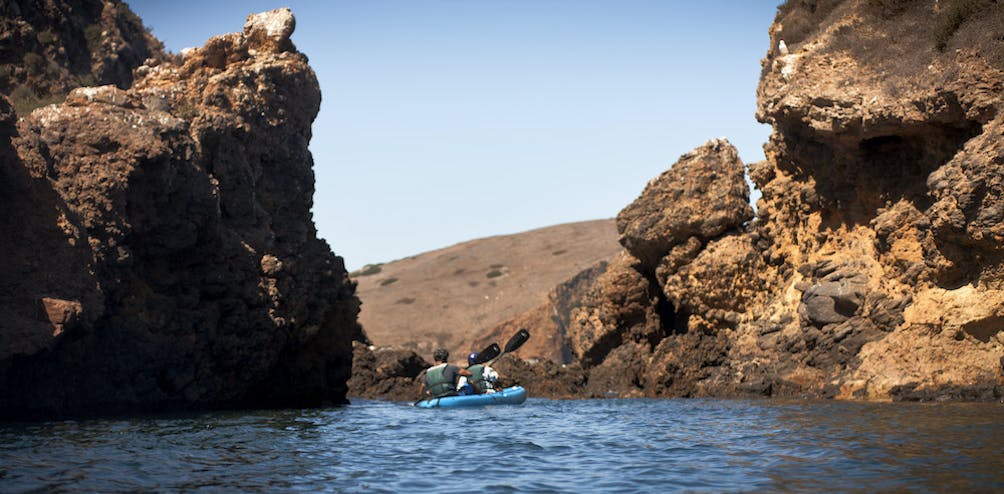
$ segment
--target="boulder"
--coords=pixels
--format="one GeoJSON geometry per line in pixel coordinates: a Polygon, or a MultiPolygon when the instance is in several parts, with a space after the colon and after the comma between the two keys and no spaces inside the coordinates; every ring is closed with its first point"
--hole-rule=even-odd
{"type": "Polygon", "coordinates": [[[798,311],[808,321],[820,328],[826,324],[843,322],[854,316],[862,304],[867,288],[867,280],[859,275],[845,276],[845,273],[832,273],[818,282],[812,284],[803,292],[798,311]]]}
{"type": "Polygon", "coordinates": [[[386,347],[375,347],[359,341],[353,343],[353,361],[352,376],[348,382],[348,396],[353,398],[376,399],[395,401],[413,401],[418,399],[421,382],[419,378],[423,371],[433,365],[411,350],[386,347]]]}
{"type": "Polygon", "coordinates": [[[295,27],[295,19],[292,12],[289,8],[280,8],[270,11],[249,15],[245,21],[243,34],[249,48],[262,51],[279,52],[295,49],[290,39],[295,27]]]}
{"type": "Polygon", "coordinates": [[[658,263],[673,247],[695,236],[697,240],[708,240],[736,228],[753,218],[753,212],[749,202],[749,190],[744,177],[744,167],[734,146],[725,139],[714,139],[683,155],[672,167],[647,185],[639,197],[618,214],[617,223],[621,243],[632,255],[640,260],[647,271],[653,272],[658,263]]]}

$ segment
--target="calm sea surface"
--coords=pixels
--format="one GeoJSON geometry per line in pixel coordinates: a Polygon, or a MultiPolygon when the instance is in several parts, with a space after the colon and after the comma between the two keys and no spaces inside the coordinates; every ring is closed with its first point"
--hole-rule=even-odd
{"type": "Polygon", "coordinates": [[[460,491],[505,492],[827,491],[1004,492],[1004,404],[881,404],[715,400],[614,400],[558,401],[531,399],[522,405],[486,408],[425,410],[394,403],[359,401],[343,408],[225,412],[103,420],[65,421],[30,424],[0,424],[0,492],[117,491],[375,492],[460,491]]]}

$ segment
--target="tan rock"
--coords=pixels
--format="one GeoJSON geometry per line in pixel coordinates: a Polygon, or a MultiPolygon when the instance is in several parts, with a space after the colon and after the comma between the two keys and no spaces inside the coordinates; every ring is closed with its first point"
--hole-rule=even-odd
{"type": "Polygon", "coordinates": [[[128,93],[112,85],[105,86],[76,88],[70,92],[65,101],[66,106],[83,106],[92,103],[102,103],[125,108],[134,106],[128,93]]]}
{"type": "Polygon", "coordinates": [[[905,321],[901,328],[882,340],[866,345],[861,351],[859,356],[862,362],[845,394],[860,390],[868,397],[876,399],[896,399],[909,398],[909,394],[926,393],[926,399],[951,398],[962,389],[1004,385],[1004,368],[1001,360],[1004,355],[1004,292],[997,290],[979,290],[969,285],[952,290],[932,288],[914,295],[914,303],[904,311],[905,321]]]}
{"type": "Polygon", "coordinates": [[[261,257],[261,270],[264,275],[274,277],[279,274],[283,267],[283,262],[275,256],[270,254],[267,254],[261,257]]]}
{"type": "Polygon", "coordinates": [[[43,297],[40,301],[46,316],[53,328],[52,336],[55,337],[63,333],[65,327],[75,324],[79,320],[79,316],[82,310],[82,306],[80,302],[47,297],[43,297]]]}
{"type": "Polygon", "coordinates": [[[281,8],[270,11],[249,15],[244,25],[244,35],[250,49],[275,52],[288,51],[294,48],[289,38],[295,28],[295,19],[290,8],[281,8]]]}

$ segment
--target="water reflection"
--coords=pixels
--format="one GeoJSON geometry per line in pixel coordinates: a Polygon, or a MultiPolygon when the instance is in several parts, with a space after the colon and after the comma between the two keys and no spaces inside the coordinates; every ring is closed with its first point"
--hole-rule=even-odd
{"type": "Polygon", "coordinates": [[[841,478],[845,487],[856,490],[903,490],[973,492],[1004,488],[1004,408],[989,404],[873,404],[824,402],[810,406],[795,404],[780,407],[779,420],[788,426],[788,438],[778,438],[777,448],[788,446],[790,452],[782,463],[771,470],[771,477],[779,489],[815,490],[832,488],[833,478],[841,478]]]}

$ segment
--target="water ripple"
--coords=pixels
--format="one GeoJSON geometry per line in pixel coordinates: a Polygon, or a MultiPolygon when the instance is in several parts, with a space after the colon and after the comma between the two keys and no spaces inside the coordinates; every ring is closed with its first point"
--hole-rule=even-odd
{"type": "Polygon", "coordinates": [[[207,413],[114,420],[68,421],[37,424],[0,424],[0,492],[136,491],[363,492],[442,491],[539,492],[621,491],[696,492],[777,491],[868,491],[975,492],[1004,490],[1004,407],[991,404],[934,404],[930,405],[784,402],[728,400],[609,400],[557,401],[532,399],[522,406],[455,410],[425,410],[392,403],[361,401],[349,407],[322,409],[207,413]]]}

